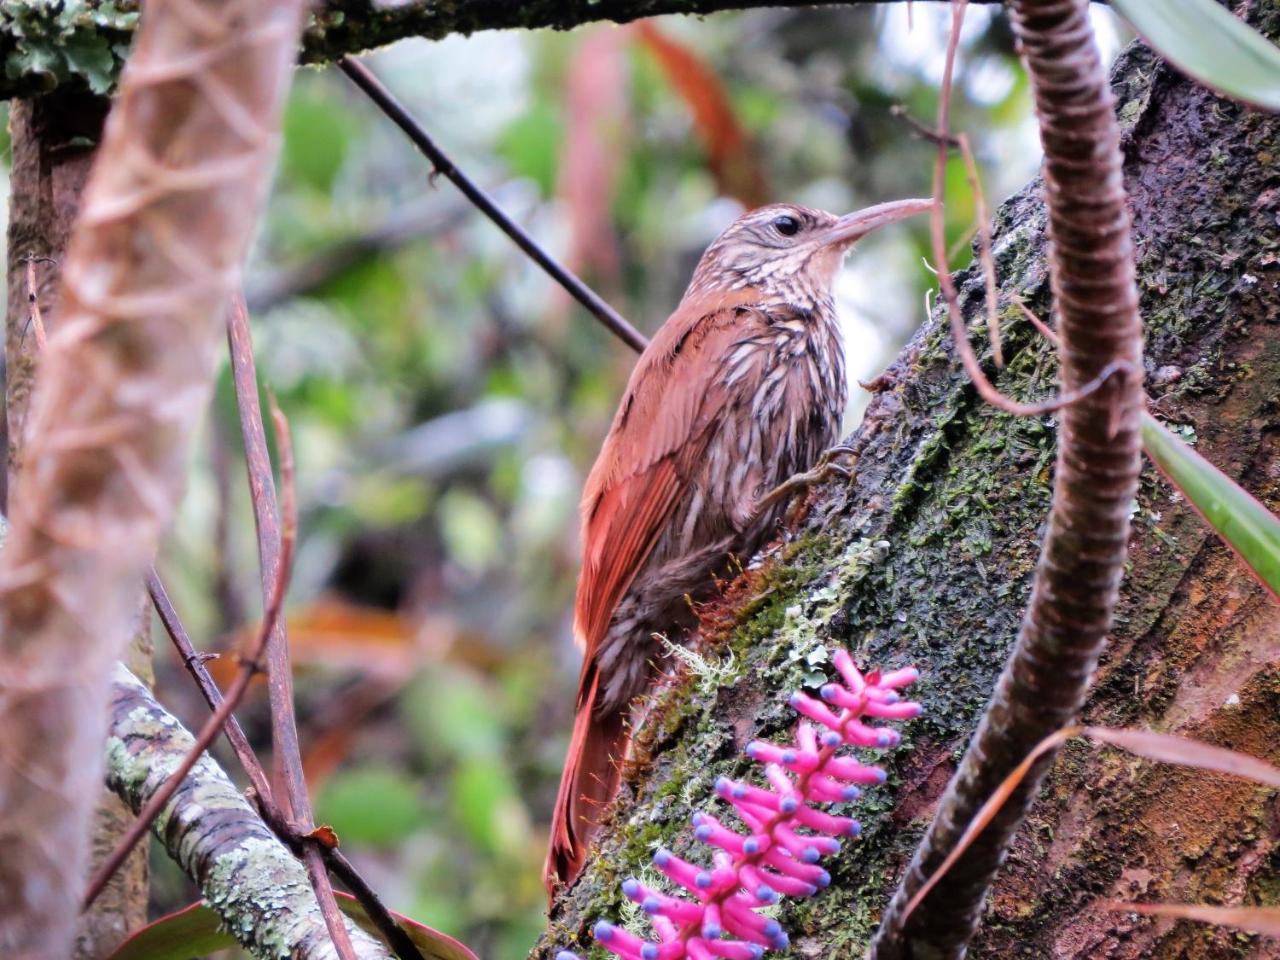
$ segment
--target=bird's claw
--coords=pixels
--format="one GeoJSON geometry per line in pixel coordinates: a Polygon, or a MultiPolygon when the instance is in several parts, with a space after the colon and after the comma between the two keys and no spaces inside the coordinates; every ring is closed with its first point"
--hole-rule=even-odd
{"type": "Polygon", "coordinates": [[[758,501],[754,515],[749,526],[753,526],[773,507],[800,491],[822,483],[834,476],[838,476],[846,480],[852,477],[852,467],[836,462],[841,459],[854,457],[857,452],[849,445],[837,445],[826,450],[819,458],[814,467],[807,471],[794,475],[767,493],[758,501]]]}

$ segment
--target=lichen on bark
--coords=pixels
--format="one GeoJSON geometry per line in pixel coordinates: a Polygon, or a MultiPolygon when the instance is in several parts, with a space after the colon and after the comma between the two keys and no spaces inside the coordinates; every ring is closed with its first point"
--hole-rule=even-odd
{"type": "MultiPolygon", "coordinates": [[[[225,929],[260,960],[324,960],[337,956],[303,864],[273,835],[215,761],[206,753],[197,763],[155,823],[153,830],[169,854],[198,886],[206,902],[220,915],[225,929]]],[[[115,666],[111,694],[111,724],[106,746],[106,783],[136,813],[179,766],[195,741],[191,734],[153,698],[149,690],[122,665],[115,666]]],[[[361,960],[390,960],[391,954],[379,943],[347,920],[349,934],[361,960]]]]}
{"type": "MultiPolygon", "coordinates": [[[[848,644],[862,666],[918,664],[924,676],[914,691],[927,713],[907,726],[887,784],[856,805],[864,837],[834,862],[832,888],[782,913],[796,957],[860,957],[893,887],[959,758],[1018,630],[1049,501],[1055,418],[1013,418],[984,406],[959,370],[942,321],[935,315],[898,358],[852,442],[860,451],[854,479],[823,491],[801,529],[718,609],[702,654],[729,673],[708,685],[686,671],[653,699],[640,739],[642,751],[581,881],[557,904],[535,958],[585,946],[592,918],[627,915],[617,883],[641,872],[659,842],[696,858],[686,825],[693,810],[714,807],[713,780],[747,772],[740,748],[754,736],[775,737],[788,726],[785,691],[816,680],[824,648],[848,644]]],[[[1137,45],[1122,55],[1113,77],[1125,134],[1126,182],[1133,204],[1143,314],[1149,330],[1148,377],[1157,415],[1193,428],[1202,450],[1274,508],[1280,504],[1280,239],[1274,158],[1280,155],[1280,120],[1245,111],[1182,79],[1137,45]]],[[[1107,897],[1274,903],[1277,880],[1274,800],[1247,784],[1141,764],[1083,747],[1067,749],[1016,842],[970,957],[1260,957],[1255,937],[1100,911],[1096,902],[1107,897]]],[[[1136,506],[1131,568],[1118,622],[1085,715],[1090,722],[1156,726],[1280,760],[1280,620],[1264,594],[1148,467],[1136,506]]],[[[1031,400],[1051,393],[1057,358],[1011,306],[1011,295],[1050,317],[1038,183],[1001,206],[995,228],[1008,366],[996,379],[1005,394],[1031,400]]],[[[960,278],[966,314],[980,343],[982,279],[971,271],[960,278]]],[[[1280,12],[1271,1],[1254,18],[1275,36],[1280,12]]]]}

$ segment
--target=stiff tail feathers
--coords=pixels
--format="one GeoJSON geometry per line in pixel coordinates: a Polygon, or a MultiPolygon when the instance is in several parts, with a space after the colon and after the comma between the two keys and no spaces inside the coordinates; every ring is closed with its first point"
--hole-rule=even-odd
{"type": "Polygon", "coordinates": [[[544,871],[544,881],[550,898],[557,889],[572,882],[581,870],[590,842],[597,829],[604,809],[616,793],[620,776],[620,765],[629,742],[625,710],[612,711],[602,716],[596,714],[599,676],[591,664],[581,679],[577,713],[553,815],[549,848],[544,871]]]}

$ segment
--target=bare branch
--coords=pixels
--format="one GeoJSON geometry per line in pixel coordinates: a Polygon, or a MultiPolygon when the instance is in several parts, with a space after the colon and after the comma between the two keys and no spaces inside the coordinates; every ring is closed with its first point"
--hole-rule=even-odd
{"type": "MultiPolygon", "coordinates": [[[[286,578],[297,526],[293,459],[289,444],[280,443],[282,499],[278,505],[257,390],[257,379],[244,296],[237,292],[228,316],[228,340],[258,541],[264,603],[271,603],[273,587],[286,578]]],[[[291,670],[285,624],[277,620],[265,636],[268,665],[268,685],[271,713],[273,754],[279,779],[284,782],[284,796],[277,801],[293,831],[308,837],[314,828],[296,728],[291,670]]],[[[353,952],[323,861],[319,843],[304,843],[301,853],[335,946],[342,960],[353,960],[353,952]]],[[[287,424],[272,398],[271,407],[279,438],[287,436],[287,424]]]]}
{"type": "Polygon", "coordinates": [[[571,271],[553,258],[525,231],[502,211],[488,194],[463,173],[439,147],[421,125],[368,68],[354,58],[344,57],[339,64],[344,73],[382,109],[409,137],[418,148],[432,163],[434,172],[444,175],[478,208],[504,232],[561,287],[586,308],[612,333],[637,352],[642,351],[647,344],[646,338],[571,271]]]}
{"type": "Polygon", "coordinates": [[[277,144],[276,129],[302,22],[302,0],[262,4],[252,0],[158,0],[151,4],[85,192],[62,274],[58,327],[50,333],[27,423],[24,460],[10,498],[11,535],[0,561],[0,772],[0,901],[0,951],[7,956],[67,956],[86,864],[86,825],[97,793],[110,671],[132,628],[139,585],[184,484],[190,438],[211,390],[218,329],[262,202],[277,144]]]}

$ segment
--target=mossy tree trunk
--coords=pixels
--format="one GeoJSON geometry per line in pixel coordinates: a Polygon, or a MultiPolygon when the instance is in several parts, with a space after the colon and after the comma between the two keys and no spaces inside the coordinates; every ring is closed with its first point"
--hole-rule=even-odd
{"type": "MultiPolygon", "coordinates": [[[[557,906],[535,958],[584,945],[593,919],[628,917],[619,889],[622,878],[643,873],[657,844],[703,859],[688,837],[691,812],[720,806],[711,793],[715,777],[751,775],[741,749],[753,737],[780,738],[794,723],[785,695],[826,665],[824,650],[846,645],[863,665],[918,664],[927,716],[907,725],[905,742],[892,758],[890,782],[856,805],[865,833],[831,864],[834,883],[812,901],[790,902],[780,915],[798,957],[859,957],[957,762],[1014,640],[1029,588],[1049,500],[1054,451],[1054,418],[1014,419],[983,404],[959,369],[941,315],[936,312],[895,363],[853,441],[860,452],[855,478],[822,491],[801,527],[709,616],[704,653],[718,669],[682,675],[656,697],[640,738],[637,763],[585,875],[557,906]]],[[[1188,82],[1137,46],[1120,58],[1114,77],[1125,136],[1127,186],[1132,199],[1148,353],[1147,383],[1156,414],[1194,436],[1197,447],[1275,510],[1280,502],[1280,119],[1246,111],[1188,82]]],[[[1001,874],[971,956],[982,958],[1268,957],[1274,945],[1245,934],[1102,911],[1105,899],[1274,904],[1280,887],[1280,814],[1274,794],[1245,782],[1137,761],[1128,756],[1072,744],[1060,758],[1001,874]]],[[[1123,604],[1084,716],[1090,723],[1155,729],[1197,737],[1280,763],[1280,610],[1149,467],[1140,490],[1123,604]]],[[[1016,295],[1042,316],[1050,316],[1043,211],[1036,182],[1000,209],[995,244],[1008,365],[996,381],[1005,393],[1030,400],[1054,390],[1055,354],[1010,305],[1016,295]]],[[[983,337],[982,280],[972,273],[961,277],[975,341],[983,337]]],[[[1280,1],[1253,3],[1253,19],[1273,37],[1280,35],[1280,1]]]]}
{"type": "MultiPolygon", "coordinates": [[[[15,475],[22,460],[23,430],[40,351],[31,325],[31,295],[35,296],[48,329],[57,329],[57,297],[60,268],[108,106],[107,99],[92,94],[61,91],[47,96],[13,101],[10,110],[10,132],[12,144],[11,195],[8,234],[8,300],[6,342],[5,428],[7,436],[8,476],[15,475]]],[[[147,844],[137,849],[78,925],[74,960],[97,960],[108,955],[131,931],[145,923],[148,898],[147,844]]],[[[134,817],[127,807],[104,788],[93,823],[91,841],[93,866],[110,853],[134,817]]],[[[151,679],[150,611],[140,594],[138,627],[129,647],[127,663],[139,676],[151,679]]]]}

